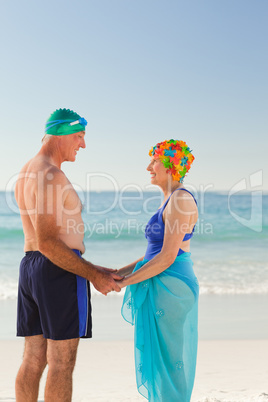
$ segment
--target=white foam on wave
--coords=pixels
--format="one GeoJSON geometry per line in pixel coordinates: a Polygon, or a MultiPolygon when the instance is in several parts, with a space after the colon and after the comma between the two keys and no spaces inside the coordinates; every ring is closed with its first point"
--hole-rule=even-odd
{"type": "Polygon", "coordinates": [[[200,295],[206,295],[210,294],[219,295],[253,295],[251,294],[258,295],[263,295],[268,294],[268,283],[262,283],[258,284],[258,283],[247,286],[238,286],[234,284],[232,285],[226,285],[224,286],[215,284],[207,285],[209,284],[204,284],[201,282],[199,282],[200,288],[200,295]]]}
{"type": "Polygon", "coordinates": [[[213,397],[205,397],[201,399],[199,399],[195,402],[268,402],[268,394],[264,393],[261,394],[253,396],[248,396],[237,399],[238,398],[232,399],[221,399],[213,397]]]}
{"type": "MultiPolygon", "coordinates": [[[[235,285],[230,286],[226,285],[225,286],[214,284],[208,284],[199,282],[200,288],[200,296],[205,295],[263,295],[268,295],[268,283],[256,284],[252,284],[251,286],[239,287],[235,285]]],[[[17,298],[18,282],[15,280],[7,277],[3,278],[3,275],[0,280],[0,300],[15,299],[17,298]]],[[[92,285],[91,290],[92,296],[101,296],[102,294],[96,290],[92,285]]],[[[114,292],[110,294],[121,298],[124,294],[124,289],[120,292],[114,292]]]]}
{"type": "Polygon", "coordinates": [[[17,298],[18,286],[18,282],[12,279],[7,276],[2,276],[0,280],[0,300],[15,299],[17,298]]]}
{"type": "Polygon", "coordinates": [[[209,263],[206,261],[202,261],[198,260],[195,265],[195,272],[199,280],[200,290],[200,294],[218,294],[222,295],[227,294],[248,294],[246,295],[255,294],[268,294],[268,263],[262,259],[259,261],[252,261],[250,260],[246,262],[238,259],[231,259],[227,261],[219,259],[218,260],[214,260],[209,263]]]}

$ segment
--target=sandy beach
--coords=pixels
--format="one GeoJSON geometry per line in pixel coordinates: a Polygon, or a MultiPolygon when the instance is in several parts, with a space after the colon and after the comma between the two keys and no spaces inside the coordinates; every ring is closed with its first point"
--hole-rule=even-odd
{"type": "MultiPolygon", "coordinates": [[[[267,296],[248,296],[201,296],[200,301],[199,328],[200,337],[195,385],[192,396],[192,402],[268,402],[268,334],[267,313],[264,308],[267,304],[267,296]]],[[[73,402],[114,402],[141,401],[146,399],[139,395],[135,383],[133,343],[133,328],[120,317],[120,308],[122,300],[121,296],[94,296],[93,301],[93,340],[81,340],[74,375],[74,385],[73,402]]],[[[14,383],[15,377],[22,358],[23,348],[23,339],[15,338],[14,331],[16,300],[1,302],[1,315],[2,321],[8,322],[6,317],[10,317],[9,326],[2,333],[0,344],[1,366],[0,387],[0,402],[15,402],[14,383]]],[[[45,371],[41,382],[39,398],[40,402],[44,400],[45,371]]]]}
{"type": "MultiPolygon", "coordinates": [[[[253,340],[247,341],[229,340],[227,341],[200,341],[199,345],[198,360],[195,385],[192,397],[192,402],[238,402],[242,401],[259,402],[268,401],[268,340],[253,340]]],[[[134,371],[133,346],[132,341],[90,341],[82,340],[80,344],[74,376],[74,387],[73,402],[80,402],[94,401],[99,402],[115,402],[140,401],[145,400],[136,390],[134,371]]],[[[23,351],[23,340],[18,340],[0,341],[1,365],[0,388],[0,401],[5,402],[15,401],[14,386],[14,381],[23,351]]],[[[41,382],[39,397],[39,402],[43,400],[46,371],[41,382]]]]}

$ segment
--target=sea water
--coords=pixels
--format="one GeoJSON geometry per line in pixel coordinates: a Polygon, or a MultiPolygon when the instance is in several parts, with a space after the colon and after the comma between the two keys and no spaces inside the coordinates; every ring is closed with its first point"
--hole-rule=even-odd
{"type": "MultiPolygon", "coordinates": [[[[250,193],[230,196],[226,193],[210,193],[202,194],[195,194],[199,207],[199,218],[191,244],[191,250],[194,268],[200,284],[200,294],[268,294],[268,195],[260,195],[257,204],[254,199],[254,194],[250,193]]],[[[123,193],[105,192],[79,193],[83,208],[82,214],[85,232],[84,241],[86,247],[85,258],[94,263],[113,268],[119,268],[145,255],[146,241],[144,234],[146,223],[161,204],[162,200],[160,193],[156,192],[123,193]]],[[[17,294],[18,273],[20,261],[24,254],[23,249],[24,238],[20,216],[13,193],[0,192],[0,299],[15,299],[17,294]]]]}

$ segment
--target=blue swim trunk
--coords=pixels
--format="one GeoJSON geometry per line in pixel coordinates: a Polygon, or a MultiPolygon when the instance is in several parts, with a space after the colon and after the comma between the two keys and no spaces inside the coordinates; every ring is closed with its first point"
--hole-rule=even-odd
{"type": "MultiPolygon", "coordinates": [[[[89,281],[83,278],[67,271],[53,264],[51,261],[38,251],[29,251],[21,261],[20,268],[18,295],[17,322],[17,336],[31,336],[43,334],[44,338],[55,340],[63,340],[77,338],[92,338],[91,300],[89,281]]],[[[77,255],[81,257],[81,253],[77,250],[73,250],[77,255]]]]}

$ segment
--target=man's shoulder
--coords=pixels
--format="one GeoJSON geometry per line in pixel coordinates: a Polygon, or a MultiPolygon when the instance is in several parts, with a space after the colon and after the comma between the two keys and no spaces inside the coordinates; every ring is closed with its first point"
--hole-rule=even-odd
{"type": "Polygon", "coordinates": [[[64,172],[56,166],[54,165],[49,164],[44,168],[44,172],[45,180],[52,183],[60,184],[64,185],[69,184],[69,181],[66,176],[64,172]]]}
{"type": "Polygon", "coordinates": [[[48,159],[42,157],[37,155],[26,163],[20,171],[16,185],[15,192],[17,193],[21,187],[25,188],[30,186],[32,190],[36,188],[36,191],[42,191],[48,186],[56,186],[65,187],[69,185],[70,183],[63,171],[56,166],[50,163],[48,159]]]}
{"type": "Polygon", "coordinates": [[[33,159],[33,158],[31,159],[21,168],[20,173],[25,173],[29,170],[29,166],[30,166],[33,159]]]}
{"type": "Polygon", "coordinates": [[[55,165],[50,163],[49,160],[43,159],[41,159],[36,161],[36,163],[35,168],[38,173],[38,175],[48,184],[54,185],[57,184],[65,185],[70,183],[63,171],[55,165]]]}

